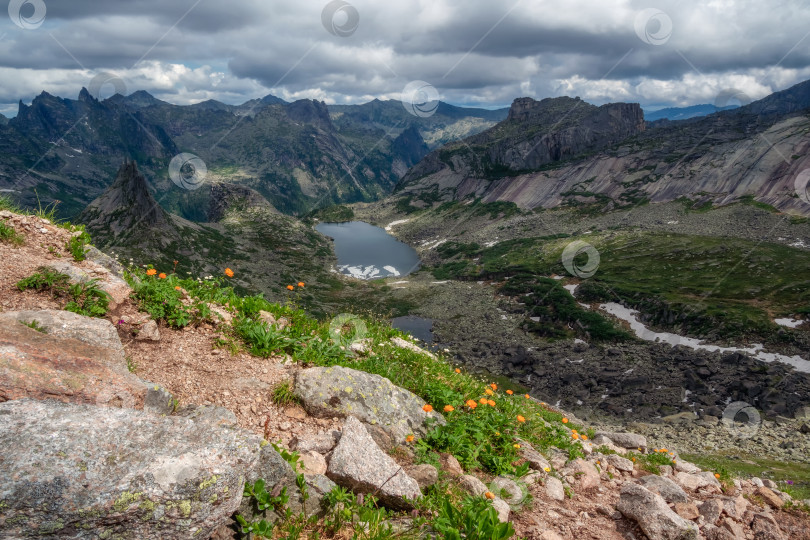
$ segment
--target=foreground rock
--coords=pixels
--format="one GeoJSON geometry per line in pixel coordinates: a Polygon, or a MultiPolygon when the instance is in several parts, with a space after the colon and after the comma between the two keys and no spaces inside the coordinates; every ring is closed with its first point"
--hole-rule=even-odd
{"type": "MultiPolygon", "coordinates": [[[[124,302],[129,296],[132,290],[126,282],[112,271],[97,263],[84,263],[89,268],[83,269],[70,262],[64,261],[59,261],[48,264],[51,268],[58,272],[68,275],[71,283],[85,283],[94,279],[98,280],[97,286],[110,296],[111,309],[124,302]]],[[[94,257],[99,257],[95,253],[94,257]]]]}
{"type": "Polygon", "coordinates": [[[395,443],[402,443],[409,434],[422,435],[426,434],[426,419],[431,418],[443,426],[445,422],[443,417],[435,411],[426,414],[422,409],[426,402],[413,393],[396,386],[387,378],[343,367],[311,368],[298,373],[295,383],[295,393],[301,400],[308,413],[316,417],[353,416],[365,423],[378,426],[390,434],[395,443]]]}
{"type": "Polygon", "coordinates": [[[625,516],[637,522],[646,535],[651,539],[662,540],[696,540],[698,536],[698,529],[695,524],[682,518],[669,508],[665,500],[660,496],[639,485],[628,483],[621,488],[621,498],[616,508],[625,516]]]}
{"type": "Polygon", "coordinates": [[[23,399],[0,404],[0,471],[0,537],[80,537],[91,531],[94,537],[173,538],[206,538],[236,510],[242,500],[242,489],[246,472],[256,465],[260,451],[258,437],[240,430],[197,423],[185,418],[157,416],[139,411],[23,399]]]}
{"type": "Polygon", "coordinates": [[[116,407],[142,408],[147,389],[141,380],[128,371],[122,345],[111,323],[63,311],[43,311],[39,312],[7,312],[0,321],[0,395],[2,401],[29,397],[41,399],[50,398],[68,402],[93,404],[116,407]],[[39,332],[17,321],[35,321],[49,333],[39,332]]]}
{"type": "Polygon", "coordinates": [[[372,493],[379,498],[384,505],[398,509],[412,509],[412,501],[422,494],[416,481],[412,478],[390,457],[380,450],[359,420],[351,416],[345,421],[341,438],[332,454],[326,475],[340,485],[359,493],[372,493]]]}
{"type": "Polygon", "coordinates": [[[687,503],[689,498],[682,488],[671,479],[653,474],[641,478],[640,483],[649,490],[659,494],[669,503],[687,503]]]}

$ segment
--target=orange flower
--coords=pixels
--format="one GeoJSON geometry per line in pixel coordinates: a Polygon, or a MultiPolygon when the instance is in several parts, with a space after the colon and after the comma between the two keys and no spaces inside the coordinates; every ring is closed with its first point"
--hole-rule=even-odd
{"type": "Polygon", "coordinates": [[[716,473],[714,474],[715,478],[719,479],[720,478],[720,474],[718,473],[716,473]]]}
{"type": "Polygon", "coordinates": [[[298,287],[302,288],[306,285],[305,284],[304,282],[298,282],[298,287]]]}
{"type": "Polygon", "coordinates": [[[429,412],[433,411],[433,407],[429,404],[426,404],[422,407],[423,411],[430,413],[429,412]]]}
{"type": "Polygon", "coordinates": [[[587,441],[588,439],[587,435],[581,435],[581,439],[584,441],[587,441]]]}
{"type": "Polygon", "coordinates": [[[414,436],[412,435],[408,435],[406,438],[406,442],[410,443],[414,441],[414,436]]]}
{"type": "Polygon", "coordinates": [[[494,407],[496,406],[496,404],[494,400],[488,400],[488,402],[487,402],[489,406],[494,407]]]}
{"type": "Polygon", "coordinates": [[[458,374],[462,371],[458,368],[457,368],[453,371],[456,371],[454,372],[458,374]]]}
{"type": "Polygon", "coordinates": [[[443,412],[452,412],[455,410],[453,406],[451,405],[446,405],[443,410],[445,411],[443,412]]]}
{"type": "Polygon", "coordinates": [[[570,430],[574,433],[575,433],[579,432],[575,429],[572,429],[570,430]]]}
{"type": "Polygon", "coordinates": [[[486,394],[491,396],[495,393],[490,389],[489,388],[485,390],[485,392],[486,394]]]}
{"type": "Polygon", "coordinates": [[[523,423],[525,422],[525,418],[521,415],[517,415],[517,421],[521,423],[523,423]]]}
{"type": "Polygon", "coordinates": [[[530,395],[529,394],[525,394],[525,396],[523,396],[527,399],[530,399],[530,395]]]}
{"type": "Polygon", "coordinates": [[[495,495],[491,492],[487,491],[484,495],[486,498],[491,500],[495,499],[495,495]]]}
{"type": "Polygon", "coordinates": [[[562,423],[566,424],[568,423],[568,419],[566,418],[562,418],[562,423]]]}
{"type": "Polygon", "coordinates": [[[181,289],[181,287],[179,286],[175,286],[175,290],[180,291],[181,289]]]}
{"type": "Polygon", "coordinates": [[[477,407],[477,403],[474,400],[470,399],[468,400],[467,400],[466,404],[470,409],[474,409],[477,407]]]}
{"type": "Polygon", "coordinates": [[[631,458],[634,463],[636,460],[636,458],[634,457],[632,458],[631,458]]]}
{"type": "Polygon", "coordinates": [[[513,391],[511,390],[506,390],[506,393],[509,395],[513,395],[513,391]]]}
{"type": "Polygon", "coordinates": [[[497,390],[497,384],[493,383],[490,384],[490,385],[493,390],[497,390]]]}
{"type": "Polygon", "coordinates": [[[230,268],[226,268],[224,271],[225,275],[230,278],[234,277],[234,272],[230,268]]]}
{"type": "Polygon", "coordinates": [[[576,433],[572,433],[572,439],[579,439],[580,435],[576,433]]]}
{"type": "Polygon", "coordinates": [[[287,289],[291,291],[294,290],[294,286],[293,285],[289,285],[288,284],[287,289]]]}
{"type": "Polygon", "coordinates": [[[164,273],[160,273],[158,277],[161,279],[166,279],[167,275],[164,273]]]}
{"type": "Polygon", "coordinates": [[[146,273],[148,276],[152,276],[158,273],[157,272],[155,269],[148,269],[146,273]]]}
{"type": "Polygon", "coordinates": [[[481,398],[479,401],[480,404],[485,405],[488,403],[488,399],[484,398],[481,398]]]}

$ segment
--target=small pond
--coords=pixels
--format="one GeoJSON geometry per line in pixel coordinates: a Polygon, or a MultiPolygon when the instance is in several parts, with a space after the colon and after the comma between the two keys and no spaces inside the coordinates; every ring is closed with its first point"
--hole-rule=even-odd
{"type": "Polygon", "coordinates": [[[314,228],[319,232],[333,239],[335,252],[338,259],[337,269],[343,274],[360,279],[373,279],[404,276],[418,269],[420,262],[418,255],[414,249],[389,234],[383,229],[364,222],[355,221],[344,223],[320,223],[314,228]]]}
{"type": "Polygon", "coordinates": [[[425,343],[430,344],[433,342],[433,320],[415,316],[409,315],[391,319],[391,326],[396,329],[409,333],[414,337],[425,343]]]}

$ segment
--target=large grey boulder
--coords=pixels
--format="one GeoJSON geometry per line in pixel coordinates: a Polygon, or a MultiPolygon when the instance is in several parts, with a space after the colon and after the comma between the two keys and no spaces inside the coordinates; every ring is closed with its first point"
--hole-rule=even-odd
{"type": "Polygon", "coordinates": [[[22,399],[0,404],[0,502],[0,537],[142,538],[146,539],[207,537],[230,517],[240,504],[246,472],[256,466],[260,451],[260,438],[242,430],[198,424],[186,418],[159,416],[135,410],[22,399]]]}
{"type": "Polygon", "coordinates": [[[0,319],[0,401],[18,399],[26,397],[41,399],[51,398],[69,402],[142,409],[147,388],[140,379],[128,371],[122,346],[110,322],[66,312],[51,312],[13,312],[0,319]],[[48,333],[38,331],[21,324],[18,320],[29,322],[35,320],[45,326],[48,333]]]}
{"type": "Polygon", "coordinates": [[[547,459],[528,442],[518,438],[517,441],[520,444],[519,455],[528,462],[530,467],[535,470],[544,471],[551,466],[547,459]]]}
{"type": "Polygon", "coordinates": [[[685,503],[689,501],[689,497],[681,487],[671,479],[652,474],[641,478],[638,480],[644,487],[660,495],[669,503],[685,503]]]}
{"type": "Polygon", "coordinates": [[[594,446],[600,446],[604,441],[605,438],[610,442],[622,448],[633,449],[637,449],[640,451],[645,451],[647,447],[646,437],[642,435],[638,434],[622,432],[596,432],[593,442],[594,446]]]}
{"type": "Polygon", "coordinates": [[[68,311],[60,310],[25,310],[0,313],[0,320],[7,321],[16,321],[26,324],[34,323],[47,334],[54,337],[75,339],[96,347],[107,348],[120,356],[122,367],[125,367],[125,353],[116,328],[109,320],[89,317],[68,311]]]}
{"type": "Polygon", "coordinates": [[[328,466],[327,476],[340,485],[360,493],[371,493],[378,497],[384,505],[398,509],[410,509],[414,499],[422,496],[417,482],[412,478],[389,456],[380,450],[359,420],[350,415],[345,421],[341,438],[333,452],[328,466]]]}
{"type": "Polygon", "coordinates": [[[622,487],[619,502],[616,507],[624,516],[637,522],[645,534],[650,538],[658,540],[696,540],[698,536],[698,528],[696,524],[680,517],[670,508],[661,496],[637,484],[627,483],[622,487]]]}
{"type": "Polygon", "coordinates": [[[545,491],[547,496],[553,500],[559,501],[563,501],[565,498],[565,491],[564,486],[561,481],[557,477],[549,476],[546,480],[545,491]]]}
{"type": "Polygon", "coordinates": [[[363,422],[380,427],[390,434],[396,444],[402,443],[409,434],[420,436],[426,433],[426,419],[431,418],[441,425],[446,423],[441,414],[434,411],[427,413],[422,409],[426,402],[414,394],[393,384],[389,379],[376,375],[338,366],[312,368],[299,372],[295,381],[295,393],[301,400],[308,413],[316,417],[345,417],[351,415],[363,422]]]}

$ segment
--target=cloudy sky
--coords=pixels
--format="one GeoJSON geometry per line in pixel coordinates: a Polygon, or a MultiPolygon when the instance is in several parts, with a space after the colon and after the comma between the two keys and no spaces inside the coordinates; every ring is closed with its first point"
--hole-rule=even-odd
{"type": "MultiPolygon", "coordinates": [[[[374,98],[397,99],[411,81],[424,81],[434,87],[442,100],[455,104],[492,107],[508,105],[516,97],[579,96],[591,102],[635,101],[650,109],[716,102],[717,96],[732,88],[753,100],[810,78],[810,3],[805,0],[676,0],[659,2],[642,0],[343,0],[242,0],[236,3],[213,0],[9,0],[8,16],[0,11],[0,113],[15,115],[19,99],[27,103],[42,91],[75,99],[81,87],[114,75],[125,91],[145,90],[171,103],[186,104],[212,99],[235,104],[271,93],[288,100],[313,97],[331,103],[362,103],[374,98]]],[[[112,83],[101,87],[102,96],[112,94],[112,83]]]]}

